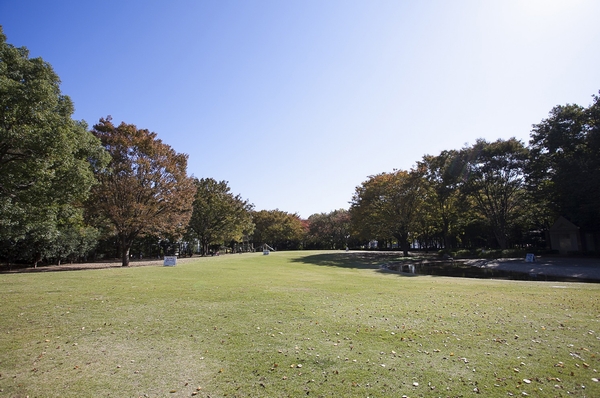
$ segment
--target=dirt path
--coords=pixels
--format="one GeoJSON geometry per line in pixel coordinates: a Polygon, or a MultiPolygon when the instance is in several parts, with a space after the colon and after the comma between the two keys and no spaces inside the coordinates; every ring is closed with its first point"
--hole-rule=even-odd
{"type": "Polygon", "coordinates": [[[465,263],[474,266],[506,271],[510,271],[527,273],[531,275],[544,275],[564,277],[586,280],[600,280],[600,258],[581,258],[559,257],[538,257],[535,262],[528,263],[523,259],[499,259],[489,260],[483,259],[469,260],[465,263]]]}
{"type": "MultiPolygon", "coordinates": [[[[30,267],[23,267],[13,265],[11,269],[3,265],[0,269],[0,273],[11,273],[34,272],[49,272],[62,271],[87,270],[113,268],[122,268],[121,261],[116,261],[108,262],[104,262],[82,263],[68,264],[41,266],[36,268],[30,267]]],[[[152,260],[148,259],[143,259],[141,260],[131,260],[129,267],[156,266],[163,266],[163,260],[161,259],[152,260]]],[[[177,264],[184,263],[196,260],[199,257],[194,257],[190,258],[177,258],[177,264]]]]}

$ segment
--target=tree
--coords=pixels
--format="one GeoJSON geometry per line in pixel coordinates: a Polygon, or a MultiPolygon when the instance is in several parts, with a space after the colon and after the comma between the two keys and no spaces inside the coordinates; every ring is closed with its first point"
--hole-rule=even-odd
{"type": "Polygon", "coordinates": [[[449,151],[443,151],[437,156],[425,155],[419,165],[422,169],[426,180],[431,190],[429,198],[431,204],[430,208],[439,220],[439,228],[444,241],[444,248],[449,251],[454,247],[450,232],[456,224],[459,214],[460,190],[460,186],[463,169],[463,165],[458,152],[454,150],[449,151]]]}
{"type": "Polygon", "coordinates": [[[95,169],[99,184],[93,188],[93,198],[88,204],[89,211],[99,219],[105,218],[112,227],[112,232],[117,236],[124,267],[129,265],[129,252],[134,239],[147,233],[181,235],[186,227],[190,218],[195,190],[194,180],[186,175],[188,155],[178,153],[158,139],[156,134],[145,129],[138,129],[135,125],[122,123],[115,128],[109,116],[94,126],[92,133],[101,140],[102,144],[111,157],[108,167],[95,169]]]}
{"type": "Polygon", "coordinates": [[[344,209],[339,209],[328,213],[313,214],[308,219],[308,229],[307,238],[312,246],[318,248],[337,249],[346,247],[350,233],[350,216],[348,211],[344,209]]]}
{"type": "Polygon", "coordinates": [[[85,123],[72,120],[73,105],[69,97],[60,92],[60,80],[50,65],[40,58],[30,58],[26,47],[16,48],[6,42],[6,38],[0,27],[0,220],[0,236],[2,255],[9,259],[30,252],[26,260],[36,263],[50,253],[49,242],[57,240],[61,214],[81,212],[81,205],[95,181],[90,162],[100,166],[107,160],[98,140],[88,131],[85,123]]]}
{"type": "Polygon", "coordinates": [[[422,183],[422,187],[420,191],[419,205],[415,210],[413,233],[410,240],[418,242],[420,248],[427,251],[431,248],[438,248],[443,246],[443,239],[442,228],[443,222],[439,213],[438,203],[436,201],[436,196],[431,184],[427,180],[423,178],[422,183]]]}
{"type": "Polygon", "coordinates": [[[384,239],[391,237],[396,238],[403,251],[404,256],[408,256],[408,250],[410,245],[409,236],[417,230],[417,212],[420,207],[421,195],[423,188],[423,181],[422,174],[417,170],[406,171],[398,170],[391,173],[382,173],[371,177],[357,188],[351,202],[351,215],[353,228],[359,236],[369,239],[377,238],[384,239]]]}
{"type": "Polygon", "coordinates": [[[233,195],[226,181],[218,182],[211,178],[195,180],[196,192],[193,204],[193,210],[188,228],[191,235],[200,241],[203,256],[208,254],[209,244],[222,244],[227,241],[239,241],[246,235],[252,233],[253,228],[251,212],[254,206],[247,201],[242,199],[240,195],[233,195]]]}
{"type": "Polygon", "coordinates": [[[528,156],[528,151],[522,143],[514,138],[507,140],[499,140],[490,143],[480,138],[471,148],[466,148],[461,151],[465,171],[462,188],[464,193],[474,198],[475,205],[488,222],[500,248],[505,250],[508,246],[510,232],[523,213],[527,199],[524,184],[524,170],[528,156]]]}
{"type": "Polygon", "coordinates": [[[263,210],[252,213],[253,222],[255,226],[252,239],[255,244],[261,245],[265,243],[277,249],[289,249],[298,248],[305,235],[304,225],[298,215],[289,213],[277,209],[273,210],[263,210]]]}
{"type": "Polygon", "coordinates": [[[564,216],[579,226],[591,232],[600,232],[600,97],[595,95],[592,104],[587,108],[572,104],[553,107],[548,118],[533,126],[530,142],[530,159],[527,170],[527,176],[529,187],[535,198],[547,211],[547,227],[559,216],[564,216]]]}
{"type": "Polygon", "coordinates": [[[73,211],[60,216],[56,235],[54,240],[47,245],[47,251],[46,256],[51,258],[59,266],[63,260],[68,260],[72,261],[86,258],[89,252],[93,250],[96,246],[101,233],[95,228],[88,225],[84,222],[81,211],[73,211]]]}

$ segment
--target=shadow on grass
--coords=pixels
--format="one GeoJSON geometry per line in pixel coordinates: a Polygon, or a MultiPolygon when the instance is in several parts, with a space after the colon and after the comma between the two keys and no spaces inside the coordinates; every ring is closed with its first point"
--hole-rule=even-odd
{"type": "Polygon", "coordinates": [[[314,254],[301,257],[291,260],[291,262],[335,267],[361,269],[379,269],[382,264],[406,260],[415,259],[410,257],[406,258],[402,257],[402,253],[396,252],[341,252],[339,253],[332,253],[314,254]]]}
{"type": "Polygon", "coordinates": [[[411,277],[427,275],[434,277],[456,277],[482,279],[493,279],[537,281],[582,282],[600,282],[599,280],[547,274],[536,272],[531,272],[526,269],[522,271],[497,269],[490,267],[475,266],[467,263],[463,260],[451,261],[436,259],[432,256],[404,257],[398,252],[342,252],[338,253],[328,253],[308,255],[291,260],[292,262],[334,267],[361,269],[373,269],[383,273],[394,273],[400,276],[411,277]],[[385,264],[385,268],[380,267],[385,264]]]}

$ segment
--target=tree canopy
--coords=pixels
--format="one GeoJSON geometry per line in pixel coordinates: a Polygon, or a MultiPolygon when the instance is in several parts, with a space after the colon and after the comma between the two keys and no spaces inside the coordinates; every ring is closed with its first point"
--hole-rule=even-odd
{"type": "Polygon", "coordinates": [[[501,249],[506,249],[508,246],[509,232],[513,224],[518,218],[525,202],[525,190],[524,171],[528,155],[527,148],[518,140],[512,138],[508,140],[500,140],[490,143],[482,139],[478,140],[472,147],[463,149],[462,154],[465,167],[463,191],[474,199],[476,208],[487,220],[501,249]]]}
{"type": "Polygon", "coordinates": [[[425,155],[419,164],[419,168],[424,171],[424,175],[429,191],[428,199],[429,207],[439,231],[441,233],[445,248],[450,249],[455,245],[455,241],[451,237],[451,232],[456,226],[459,216],[460,199],[459,190],[463,170],[464,169],[457,150],[444,150],[438,156],[425,155]]]}
{"type": "Polygon", "coordinates": [[[94,187],[92,197],[88,207],[97,218],[107,220],[118,239],[121,252],[123,266],[129,265],[129,252],[134,239],[149,233],[160,235],[168,234],[181,236],[186,228],[191,215],[193,198],[196,190],[193,179],[187,176],[187,155],[178,153],[158,139],[156,134],[145,129],[138,129],[135,125],[122,123],[118,126],[114,125],[109,116],[94,126],[92,133],[101,140],[102,144],[111,157],[108,167],[98,167],[95,171],[99,184],[94,187]]]}
{"type": "Polygon", "coordinates": [[[297,214],[292,214],[276,209],[274,210],[263,210],[252,213],[253,222],[255,226],[252,239],[254,243],[258,245],[267,244],[277,249],[288,249],[301,247],[300,246],[305,234],[304,225],[297,214]]]}
{"type": "Polygon", "coordinates": [[[0,220],[0,239],[2,243],[2,255],[8,258],[23,257],[35,263],[45,257],[65,254],[66,247],[60,239],[69,229],[71,234],[82,229],[81,205],[95,181],[90,161],[100,166],[107,160],[99,142],[88,130],[85,123],[72,120],[73,105],[69,97],[60,92],[60,79],[49,64],[40,58],[30,58],[26,47],[16,48],[8,43],[0,27],[0,220]]]}
{"type": "Polygon", "coordinates": [[[594,232],[600,232],[600,96],[594,95],[592,104],[587,108],[574,104],[560,105],[553,108],[548,118],[533,126],[530,142],[531,154],[527,169],[529,186],[536,200],[549,210],[549,219],[553,220],[562,215],[579,226],[594,232]]]}
{"type": "Polygon", "coordinates": [[[311,215],[308,220],[307,244],[314,248],[325,249],[339,249],[347,246],[350,235],[350,215],[347,209],[339,209],[326,213],[320,213],[311,215]]]}
{"type": "Polygon", "coordinates": [[[421,175],[415,170],[409,171],[397,170],[391,173],[382,173],[371,177],[357,188],[351,203],[351,213],[354,232],[366,239],[395,237],[402,248],[404,255],[408,255],[409,241],[410,234],[416,230],[417,213],[423,189],[421,175]]]}
{"type": "Polygon", "coordinates": [[[209,245],[216,244],[221,245],[228,241],[241,241],[245,235],[252,234],[254,227],[251,214],[253,205],[242,199],[240,195],[233,195],[226,181],[218,182],[211,178],[195,180],[196,191],[193,206],[193,210],[188,228],[191,236],[199,240],[203,256],[209,253],[209,245]]]}

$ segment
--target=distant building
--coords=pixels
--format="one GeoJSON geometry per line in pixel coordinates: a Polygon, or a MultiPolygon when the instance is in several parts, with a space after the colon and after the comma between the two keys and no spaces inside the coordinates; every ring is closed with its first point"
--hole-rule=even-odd
{"type": "Polygon", "coordinates": [[[598,234],[591,233],[583,231],[576,225],[571,222],[564,217],[560,216],[555,222],[549,230],[550,244],[552,250],[558,250],[560,254],[564,254],[580,252],[594,252],[597,250],[599,238],[598,234]]]}

